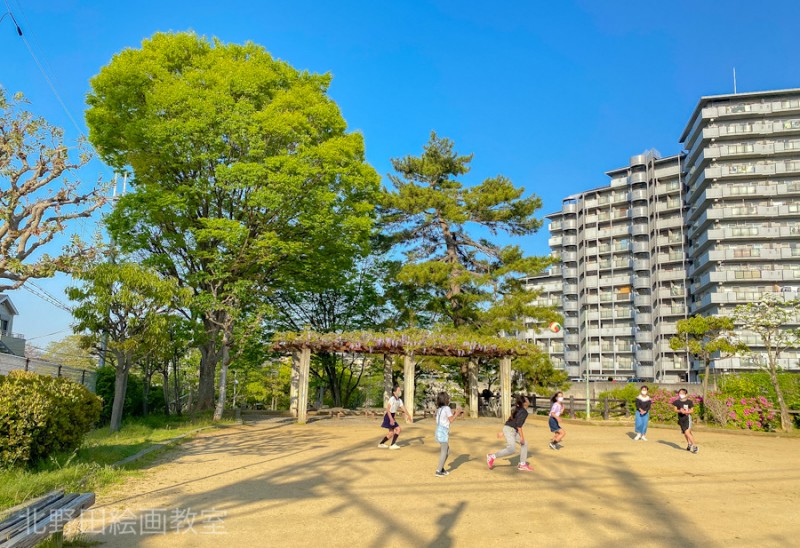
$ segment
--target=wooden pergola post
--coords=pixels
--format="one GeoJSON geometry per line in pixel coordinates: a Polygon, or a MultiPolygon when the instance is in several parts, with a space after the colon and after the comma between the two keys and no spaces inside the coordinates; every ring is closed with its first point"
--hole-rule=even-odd
{"type": "Polygon", "coordinates": [[[298,424],[305,424],[307,419],[309,388],[310,358],[311,350],[306,347],[301,349],[299,364],[298,403],[298,409],[297,420],[298,424]]]}
{"type": "Polygon", "coordinates": [[[511,356],[506,356],[501,358],[500,367],[501,400],[502,421],[505,421],[511,414],[511,356]]]}
{"type": "Polygon", "coordinates": [[[414,418],[415,400],[414,380],[415,370],[415,363],[412,355],[403,355],[404,365],[404,400],[406,409],[413,419],[414,418]]]}
{"type": "Polygon", "coordinates": [[[383,405],[384,409],[387,405],[388,401],[392,394],[393,382],[392,376],[393,356],[389,354],[383,354],[384,370],[384,384],[383,405]]]}
{"type": "Polygon", "coordinates": [[[471,418],[478,418],[478,390],[477,367],[477,363],[474,358],[470,358],[468,362],[468,380],[469,414],[471,418]]]}
{"type": "Polygon", "coordinates": [[[293,349],[291,357],[292,363],[291,367],[290,386],[290,393],[289,408],[292,417],[297,418],[298,416],[298,400],[300,381],[300,373],[301,351],[300,349],[293,349]]]}

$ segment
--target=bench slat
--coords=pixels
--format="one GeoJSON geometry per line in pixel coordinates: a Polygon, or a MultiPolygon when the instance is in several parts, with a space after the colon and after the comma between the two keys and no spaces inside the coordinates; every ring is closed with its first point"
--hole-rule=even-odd
{"type": "Polygon", "coordinates": [[[34,522],[28,522],[24,518],[21,523],[22,528],[15,527],[14,536],[0,538],[0,548],[24,548],[31,547],[55,533],[62,531],[65,524],[69,521],[78,517],[86,509],[92,506],[95,501],[95,493],[85,493],[83,494],[70,494],[61,497],[47,505],[38,507],[34,522]]]}
{"type": "MultiPolygon", "coordinates": [[[[62,501],[65,495],[63,490],[59,490],[39,498],[25,506],[21,507],[6,518],[0,525],[0,543],[15,535],[15,531],[29,522],[32,516],[45,516],[50,508],[62,501]]],[[[35,519],[43,519],[39,517],[35,519]]]]}

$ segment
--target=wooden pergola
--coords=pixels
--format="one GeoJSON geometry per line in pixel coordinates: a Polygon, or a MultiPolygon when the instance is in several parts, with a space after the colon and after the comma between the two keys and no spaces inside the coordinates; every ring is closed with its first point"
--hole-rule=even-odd
{"type": "Polygon", "coordinates": [[[273,350],[292,353],[292,369],[290,395],[290,410],[300,424],[306,423],[309,391],[309,377],[311,354],[318,352],[336,353],[340,352],[382,355],[385,363],[397,355],[402,355],[404,362],[404,393],[406,401],[413,402],[407,408],[413,417],[415,357],[431,356],[458,357],[468,359],[469,405],[469,417],[478,418],[478,395],[477,358],[500,359],[501,408],[503,417],[509,417],[511,410],[511,362],[513,357],[539,352],[538,348],[514,339],[495,337],[476,337],[466,342],[456,334],[430,332],[418,330],[384,332],[382,333],[364,332],[336,333],[319,333],[311,331],[279,333],[273,337],[273,350]]]}

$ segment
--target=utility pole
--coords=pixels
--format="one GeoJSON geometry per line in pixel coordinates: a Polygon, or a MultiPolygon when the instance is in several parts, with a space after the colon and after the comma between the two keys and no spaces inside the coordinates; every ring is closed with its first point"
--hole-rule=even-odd
{"type": "MultiPolygon", "coordinates": [[[[105,366],[108,343],[108,332],[103,332],[101,340],[101,346],[98,367],[101,368],[105,366]]],[[[125,194],[126,190],[127,173],[123,174],[122,192],[119,197],[117,194],[117,187],[118,173],[115,173],[114,178],[114,185],[111,199],[112,203],[116,203],[120,196],[125,194]]],[[[115,263],[116,249],[116,243],[112,234],[111,236],[111,253],[110,260],[113,265],[115,263]]]]}

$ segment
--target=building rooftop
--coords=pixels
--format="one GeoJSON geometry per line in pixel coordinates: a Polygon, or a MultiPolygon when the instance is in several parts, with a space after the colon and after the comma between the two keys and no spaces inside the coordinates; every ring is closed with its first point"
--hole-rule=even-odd
{"type": "Polygon", "coordinates": [[[679,140],[680,144],[684,142],[696,117],[705,106],[711,102],[722,101],[734,99],[744,99],[753,98],[774,97],[783,95],[800,94],[800,88],[791,88],[790,89],[763,91],[705,96],[701,97],[698,103],[689,119],[685,128],[679,140]]]}

